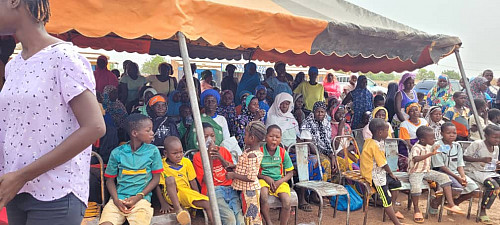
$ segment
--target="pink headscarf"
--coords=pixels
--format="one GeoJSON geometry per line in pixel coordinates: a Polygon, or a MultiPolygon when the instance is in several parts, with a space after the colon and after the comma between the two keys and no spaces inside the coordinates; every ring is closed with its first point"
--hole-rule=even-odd
{"type": "Polygon", "coordinates": [[[405,90],[404,89],[404,84],[407,79],[412,78],[412,79],[416,79],[416,74],[414,73],[405,73],[402,77],[400,81],[399,82],[398,90],[401,91],[405,90]]]}

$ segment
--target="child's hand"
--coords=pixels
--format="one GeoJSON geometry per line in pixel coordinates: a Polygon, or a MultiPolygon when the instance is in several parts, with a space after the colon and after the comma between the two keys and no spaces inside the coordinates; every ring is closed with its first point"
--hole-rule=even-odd
{"type": "Polygon", "coordinates": [[[439,153],[438,150],[441,146],[442,145],[436,145],[433,147],[433,151],[432,154],[435,155],[439,153]]]}
{"type": "Polygon", "coordinates": [[[173,209],[174,208],[167,203],[167,204],[162,203],[164,204],[161,204],[160,213],[164,214],[169,213],[171,213],[173,209]]]}
{"type": "Polygon", "coordinates": [[[129,210],[130,208],[130,210],[134,208],[136,203],[140,201],[143,198],[137,195],[135,196],[133,196],[128,198],[124,200],[123,199],[123,203],[129,210]]]}
{"type": "Polygon", "coordinates": [[[117,208],[122,212],[126,214],[127,214],[131,213],[131,209],[128,209],[127,206],[124,205],[123,201],[118,199],[119,200],[113,200],[114,203],[117,208]]]}
{"type": "Polygon", "coordinates": [[[493,160],[492,159],[491,157],[482,157],[481,160],[481,162],[488,163],[489,163],[493,160]]]}
{"type": "Polygon", "coordinates": [[[262,109],[261,109],[255,114],[257,114],[255,118],[257,118],[254,120],[260,120],[260,119],[265,117],[266,111],[262,109]]]}
{"type": "Polygon", "coordinates": [[[231,179],[235,179],[234,178],[235,173],[233,172],[227,172],[226,175],[226,179],[233,180],[231,179]]]}
{"type": "Polygon", "coordinates": [[[464,187],[465,185],[466,187],[467,183],[466,177],[461,177],[461,183],[464,187]]]}
{"type": "Polygon", "coordinates": [[[276,192],[276,191],[282,183],[281,181],[274,181],[272,186],[271,189],[272,192],[276,192]]]}
{"type": "Polygon", "coordinates": [[[236,165],[234,165],[226,167],[226,171],[230,172],[234,172],[236,168],[236,165]]]}
{"type": "Polygon", "coordinates": [[[264,179],[265,182],[269,185],[271,190],[274,190],[275,189],[274,184],[275,181],[271,178],[267,176],[265,176],[264,179]]]}

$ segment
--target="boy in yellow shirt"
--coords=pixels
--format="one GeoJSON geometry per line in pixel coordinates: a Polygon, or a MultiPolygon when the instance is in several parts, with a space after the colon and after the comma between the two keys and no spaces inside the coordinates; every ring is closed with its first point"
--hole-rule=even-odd
{"type": "Polygon", "coordinates": [[[164,213],[171,212],[173,205],[173,210],[177,215],[178,222],[183,225],[191,223],[190,215],[182,207],[187,208],[204,209],[206,212],[209,220],[213,225],[213,219],[208,197],[200,193],[199,188],[196,182],[196,174],[192,162],[188,159],[183,157],[183,150],[181,142],[176,136],[169,136],[164,141],[164,152],[165,158],[163,161],[163,171],[160,178],[160,183],[163,187],[163,191],[157,186],[156,193],[161,203],[161,212],[164,213]]]}
{"type": "Polygon", "coordinates": [[[369,128],[373,135],[373,139],[367,139],[364,144],[362,153],[360,158],[361,170],[360,170],[362,177],[370,183],[370,185],[374,186],[382,201],[386,213],[395,225],[400,225],[398,217],[402,219],[404,218],[400,212],[395,213],[392,204],[392,197],[391,192],[401,187],[401,183],[400,182],[390,169],[385,156],[384,143],[388,135],[389,126],[383,119],[375,118],[368,124],[369,128]]]}

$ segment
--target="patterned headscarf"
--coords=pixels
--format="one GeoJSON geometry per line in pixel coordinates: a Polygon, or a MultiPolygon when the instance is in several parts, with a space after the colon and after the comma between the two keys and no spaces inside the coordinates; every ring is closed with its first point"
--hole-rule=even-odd
{"type": "Polygon", "coordinates": [[[405,110],[406,114],[409,114],[409,110],[413,107],[417,107],[420,112],[421,108],[421,107],[419,103],[415,102],[411,102],[409,103],[405,106],[405,110]]]}
{"type": "Polygon", "coordinates": [[[326,102],[320,101],[319,101],[315,103],[313,107],[313,111],[314,113],[317,109],[321,108],[325,110],[327,109],[327,107],[325,103],[326,102]]]}
{"type": "Polygon", "coordinates": [[[400,81],[399,82],[398,89],[399,91],[403,91],[404,89],[404,84],[406,80],[410,78],[415,79],[416,79],[416,74],[414,73],[405,73],[402,77],[400,81]]]}

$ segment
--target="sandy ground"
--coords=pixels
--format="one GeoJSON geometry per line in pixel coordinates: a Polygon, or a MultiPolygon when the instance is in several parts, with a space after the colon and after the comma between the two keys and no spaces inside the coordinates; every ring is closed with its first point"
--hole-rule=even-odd
{"type": "MultiPolygon", "coordinates": [[[[475,222],[477,207],[477,201],[475,198],[472,208],[471,218],[468,221],[465,215],[448,215],[444,211],[442,222],[438,224],[438,220],[437,216],[431,216],[426,220],[424,224],[456,225],[458,224],[463,225],[483,224],[475,222]]],[[[297,224],[308,225],[318,224],[318,206],[313,205],[313,212],[306,212],[299,210],[297,217],[297,224]]],[[[346,213],[341,211],[337,212],[337,217],[333,219],[333,208],[329,207],[324,209],[323,210],[323,217],[322,224],[330,225],[331,224],[345,224],[346,213]]],[[[367,224],[372,225],[392,224],[388,218],[386,222],[382,222],[382,218],[383,208],[370,206],[368,210],[368,220],[367,224]]],[[[413,207],[409,212],[407,209],[407,196],[401,193],[400,200],[402,204],[401,206],[396,206],[396,210],[399,210],[406,218],[402,222],[409,224],[418,224],[412,221],[413,207]]],[[[500,224],[500,201],[497,200],[488,212],[490,219],[496,224],[500,224]]],[[[350,225],[362,225],[363,221],[363,214],[362,210],[358,210],[350,213],[350,225]]],[[[271,210],[271,214],[276,225],[279,224],[278,216],[279,212],[278,210],[271,210]]],[[[193,220],[193,225],[200,225],[204,224],[204,219],[200,216],[199,216],[193,220]]],[[[421,211],[425,210],[426,200],[420,201],[421,211]]],[[[459,206],[466,211],[469,202],[464,202],[459,206]]],[[[293,215],[291,215],[291,218],[288,224],[294,224],[293,215]]]]}

